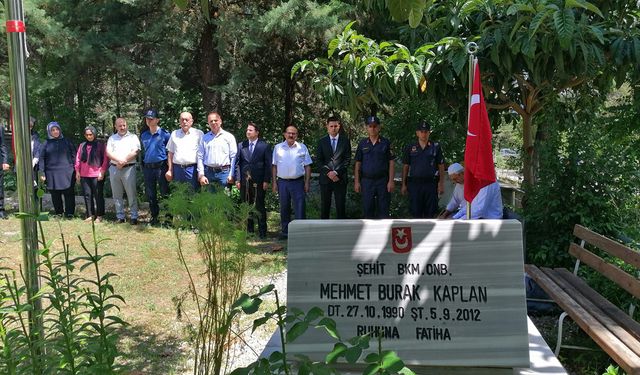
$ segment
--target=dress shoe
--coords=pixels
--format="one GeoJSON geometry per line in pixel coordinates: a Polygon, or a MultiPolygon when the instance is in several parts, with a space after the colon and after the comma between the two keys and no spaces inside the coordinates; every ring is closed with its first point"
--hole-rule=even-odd
{"type": "Polygon", "coordinates": [[[121,224],[126,222],[126,220],[124,219],[117,219],[116,222],[117,224],[121,224]]]}
{"type": "Polygon", "coordinates": [[[136,225],[138,224],[138,220],[137,218],[133,218],[130,220],[130,224],[132,225],[136,225]]]}

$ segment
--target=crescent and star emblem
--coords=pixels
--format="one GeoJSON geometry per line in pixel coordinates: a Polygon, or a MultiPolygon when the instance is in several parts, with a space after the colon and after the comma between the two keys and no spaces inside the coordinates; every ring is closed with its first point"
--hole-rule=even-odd
{"type": "Polygon", "coordinates": [[[412,247],[411,227],[398,227],[392,229],[392,248],[395,253],[406,253],[410,251],[412,247]]]}
{"type": "Polygon", "coordinates": [[[400,249],[404,249],[408,246],[409,242],[404,229],[396,229],[396,236],[395,243],[396,247],[400,249]],[[399,241],[402,240],[404,241],[399,241]]]}

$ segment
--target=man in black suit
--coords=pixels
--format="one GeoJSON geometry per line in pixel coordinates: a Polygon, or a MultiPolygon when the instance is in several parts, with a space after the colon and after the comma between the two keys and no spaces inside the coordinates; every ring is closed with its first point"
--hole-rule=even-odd
{"type": "Polygon", "coordinates": [[[341,122],[338,117],[332,116],[327,119],[326,126],[328,135],[323,137],[318,141],[316,153],[318,163],[320,167],[319,179],[321,195],[321,219],[328,219],[330,215],[331,199],[332,194],[334,195],[336,207],[336,219],[346,219],[346,211],[345,207],[347,186],[348,179],[347,170],[351,161],[351,147],[350,140],[344,132],[341,132],[341,122]]]}
{"type": "Polygon", "coordinates": [[[4,129],[2,125],[0,125],[0,165],[1,163],[0,172],[0,219],[7,219],[4,208],[4,173],[10,170],[10,166],[8,163],[8,155],[7,148],[4,142],[4,129]]]}
{"type": "MultiPolygon", "coordinates": [[[[246,132],[247,140],[238,143],[238,151],[236,159],[236,185],[240,190],[241,197],[243,201],[253,204],[258,212],[258,232],[260,238],[265,238],[267,231],[265,200],[265,192],[269,187],[271,180],[271,172],[272,154],[271,147],[263,140],[258,138],[260,130],[257,124],[250,122],[247,127],[246,132]]],[[[254,222],[253,218],[249,218],[247,225],[247,230],[250,234],[254,232],[254,222]]]]}

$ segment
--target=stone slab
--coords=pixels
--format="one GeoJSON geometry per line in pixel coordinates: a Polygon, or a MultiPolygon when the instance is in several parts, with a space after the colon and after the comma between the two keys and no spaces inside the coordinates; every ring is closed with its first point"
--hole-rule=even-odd
{"type": "MultiPolygon", "coordinates": [[[[307,311],[316,305],[337,322],[338,329],[343,339],[370,332],[373,336],[381,335],[383,349],[393,349],[409,365],[448,367],[495,367],[512,368],[530,366],[523,270],[522,230],[519,222],[511,220],[440,221],[436,220],[303,220],[290,223],[288,254],[288,306],[307,311]]],[[[335,341],[321,330],[310,330],[288,346],[290,352],[304,354],[319,360],[330,351],[335,341]]]]}

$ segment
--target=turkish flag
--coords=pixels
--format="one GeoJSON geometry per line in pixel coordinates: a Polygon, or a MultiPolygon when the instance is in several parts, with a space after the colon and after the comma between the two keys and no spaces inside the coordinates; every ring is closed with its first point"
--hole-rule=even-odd
{"type": "Polygon", "coordinates": [[[469,110],[469,118],[464,161],[465,161],[464,180],[464,197],[467,202],[472,202],[478,193],[480,189],[496,181],[496,177],[492,149],[492,134],[481,85],[480,72],[479,65],[475,59],[474,77],[469,110]]]}

